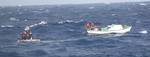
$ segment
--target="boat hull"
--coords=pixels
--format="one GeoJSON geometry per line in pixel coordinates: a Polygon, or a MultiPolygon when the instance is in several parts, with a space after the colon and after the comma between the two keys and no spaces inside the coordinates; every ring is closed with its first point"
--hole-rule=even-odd
{"type": "Polygon", "coordinates": [[[41,40],[39,39],[30,39],[26,40],[19,40],[16,42],[39,42],[41,40]]]}
{"type": "Polygon", "coordinates": [[[125,29],[119,30],[104,31],[96,30],[87,30],[87,33],[92,34],[109,34],[113,33],[120,34],[126,33],[130,31],[132,27],[131,26],[125,29]]]}

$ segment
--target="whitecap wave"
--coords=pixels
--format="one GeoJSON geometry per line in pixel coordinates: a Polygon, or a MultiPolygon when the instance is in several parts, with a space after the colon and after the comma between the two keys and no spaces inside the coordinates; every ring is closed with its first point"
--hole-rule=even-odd
{"type": "Polygon", "coordinates": [[[88,9],[94,9],[96,7],[88,7],[88,9]]]}
{"type": "Polygon", "coordinates": [[[24,21],[28,21],[26,18],[24,21]]]}
{"type": "Polygon", "coordinates": [[[75,22],[72,20],[64,20],[66,21],[62,21],[58,22],[59,24],[70,23],[75,22]]]}
{"type": "Polygon", "coordinates": [[[14,17],[10,17],[10,20],[13,21],[19,21],[19,19],[17,19],[14,17]]]}
{"type": "Polygon", "coordinates": [[[149,32],[146,30],[141,30],[143,31],[139,31],[139,33],[146,34],[149,32]]]}
{"type": "Polygon", "coordinates": [[[112,16],[116,16],[118,14],[111,14],[112,16]]]}
{"type": "Polygon", "coordinates": [[[82,19],[77,21],[71,20],[59,21],[58,24],[70,23],[78,23],[84,21],[82,19]]]}
{"type": "Polygon", "coordinates": [[[7,27],[14,27],[14,25],[1,25],[1,27],[4,27],[2,28],[7,27]]]}
{"type": "Polygon", "coordinates": [[[47,22],[45,21],[40,21],[42,22],[38,23],[39,25],[42,24],[47,24],[47,22]]]}

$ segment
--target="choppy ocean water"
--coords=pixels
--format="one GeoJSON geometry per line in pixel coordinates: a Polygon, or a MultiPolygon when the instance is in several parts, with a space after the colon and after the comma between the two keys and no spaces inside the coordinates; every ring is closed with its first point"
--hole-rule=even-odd
{"type": "Polygon", "coordinates": [[[0,57],[149,57],[150,55],[150,37],[149,39],[150,33],[149,35],[150,29],[150,3],[148,2],[144,2],[140,3],[127,3],[105,4],[96,4],[74,5],[55,5],[31,6],[25,6],[19,7],[21,6],[11,7],[0,7],[0,57]],[[89,21],[93,21],[96,25],[105,26],[103,25],[118,24],[122,24],[134,26],[130,32],[123,35],[119,35],[95,36],[87,35],[84,25],[84,24],[89,21]],[[32,27],[33,36],[36,38],[41,39],[41,42],[35,43],[27,43],[23,44],[17,43],[17,40],[20,39],[20,32],[22,32],[27,25],[31,25],[32,27]]]}

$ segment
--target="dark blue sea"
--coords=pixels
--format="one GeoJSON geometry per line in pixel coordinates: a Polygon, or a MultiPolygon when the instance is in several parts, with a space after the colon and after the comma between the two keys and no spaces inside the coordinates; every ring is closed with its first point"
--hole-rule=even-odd
{"type": "Polygon", "coordinates": [[[131,2],[127,3],[123,3],[101,4],[91,4],[69,5],[52,5],[30,6],[14,6],[10,7],[8,6],[4,7],[0,7],[0,57],[150,57],[150,6],[150,2],[131,2]],[[119,24],[128,25],[132,26],[132,27],[131,31],[122,35],[88,35],[83,25],[87,22],[92,22],[99,26],[104,26],[112,24],[119,24]],[[27,26],[32,26],[32,30],[34,38],[42,40],[40,42],[20,43],[16,42],[21,38],[20,33],[25,30],[23,29],[27,26]]]}

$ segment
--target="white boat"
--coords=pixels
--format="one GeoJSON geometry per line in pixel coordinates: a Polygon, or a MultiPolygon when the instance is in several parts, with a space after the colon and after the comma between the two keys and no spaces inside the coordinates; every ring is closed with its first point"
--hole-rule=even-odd
{"type": "Polygon", "coordinates": [[[30,38],[32,39],[20,40],[16,41],[18,42],[40,42],[40,39],[34,39],[30,38]]]}
{"type": "Polygon", "coordinates": [[[129,32],[131,30],[132,26],[123,25],[113,24],[111,25],[106,26],[108,27],[99,28],[95,28],[92,30],[87,30],[87,33],[92,34],[107,34],[116,33],[116,34],[120,33],[121,34],[129,32]]]}

